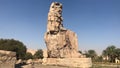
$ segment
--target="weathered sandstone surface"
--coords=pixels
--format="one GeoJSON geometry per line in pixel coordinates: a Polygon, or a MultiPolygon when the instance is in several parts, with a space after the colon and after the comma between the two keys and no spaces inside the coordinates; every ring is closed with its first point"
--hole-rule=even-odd
{"type": "Polygon", "coordinates": [[[14,52],[8,51],[0,50],[0,68],[15,68],[16,57],[16,53],[14,52]]]}
{"type": "Polygon", "coordinates": [[[81,57],[81,55],[82,54],[78,53],[78,42],[76,33],[70,30],[67,30],[67,29],[63,27],[62,20],[63,22],[62,13],[62,5],[61,3],[53,2],[50,7],[50,10],[48,14],[48,19],[47,28],[47,32],[45,34],[45,41],[47,46],[48,56],[50,58],[73,58],[77,57],[75,58],[81,57]]]}
{"type": "Polygon", "coordinates": [[[63,8],[61,3],[55,2],[53,2],[50,7],[50,9],[48,15],[47,31],[48,32],[46,32],[44,37],[47,48],[47,51],[43,51],[45,58],[43,59],[43,63],[41,64],[50,65],[58,65],[65,66],[74,67],[87,68],[92,66],[91,58],[85,58],[85,56],[81,55],[83,54],[78,53],[78,43],[77,34],[74,32],[68,29],[64,28],[63,24],[62,21],[63,23],[62,12],[62,8],[63,8]]]}

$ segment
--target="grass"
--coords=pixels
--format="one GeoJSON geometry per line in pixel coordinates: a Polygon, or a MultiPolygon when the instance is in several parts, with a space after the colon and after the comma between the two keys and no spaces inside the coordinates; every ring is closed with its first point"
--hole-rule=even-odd
{"type": "Polygon", "coordinates": [[[120,68],[120,67],[116,67],[106,66],[94,66],[90,68],[120,68]]]}
{"type": "Polygon", "coordinates": [[[96,62],[92,64],[94,65],[90,68],[120,68],[120,62],[119,64],[115,63],[110,63],[106,62],[108,63],[104,62],[96,62]]]}

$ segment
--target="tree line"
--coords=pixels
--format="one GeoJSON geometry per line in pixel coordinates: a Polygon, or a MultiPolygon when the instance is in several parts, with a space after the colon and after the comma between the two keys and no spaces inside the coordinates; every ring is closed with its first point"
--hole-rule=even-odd
{"type": "MultiPolygon", "coordinates": [[[[120,60],[120,48],[115,47],[115,45],[110,45],[112,46],[108,46],[105,50],[103,50],[101,55],[99,57],[97,54],[95,50],[91,50],[85,51],[86,52],[82,54],[86,55],[86,57],[91,57],[92,61],[95,62],[110,62],[115,63],[115,59],[116,59],[120,60]]],[[[82,53],[82,52],[81,51],[81,53],[82,53]]]]}
{"type": "Polygon", "coordinates": [[[0,39],[0,50],[4,50],[16,52],[16,58],[19,59],[25,60],[30,59],[34,59],[32,58],[36,59],[43,58],[43,53],[42,49],[40,49],[37,51],[36,52],[33,56],[31,53],[27,53],[27,49],[25,45],[21,42],[17,40],[11,39],[0,39]]]}

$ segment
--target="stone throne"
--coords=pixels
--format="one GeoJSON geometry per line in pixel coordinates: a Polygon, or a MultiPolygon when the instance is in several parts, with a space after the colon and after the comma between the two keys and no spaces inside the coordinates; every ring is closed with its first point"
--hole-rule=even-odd
{"type": "Polygon", "coordinates": [[[50,9],[48,15],[47,31],[48,32],[46,32],[44,37],[47,49],[47,53],[48,57],[47,55],[46,63],[44,64],[48,64],[50,65],[54,64],[55,65],[72,66],[73,63],[76,62],[77,62],[75,65],[75,66],[73,65],[73,68],[74,67],[81,67],[81,65],[80,64],[84,62],[79,62],[77,61],[82,60],[86,60],[88,61],[85,61],[90,63],[89,66],[91,66],[91,59],[89,58],[85,58],[83,59],[83,55],[78,52],[78,41],[76,33],[68,29],[64,28],[63,24],[62,21],[63,23],[62,12],[62,8],[63,8],[61,3],[57,2],[53,2],[50,7],[50,9]]]}

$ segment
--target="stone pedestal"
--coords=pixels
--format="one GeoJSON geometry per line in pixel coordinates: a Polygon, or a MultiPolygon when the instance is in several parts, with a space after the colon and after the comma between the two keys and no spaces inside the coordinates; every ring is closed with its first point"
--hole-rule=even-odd
{"type": "Polygon", "coordinates": [[[92,65],[91,58],[45,58],[47,59],[42,59],[44,60],[43,63],[43,64],[48,65],[58,65],[63,66],[74,67],[87,68],[91,67],[92,65]]]}

